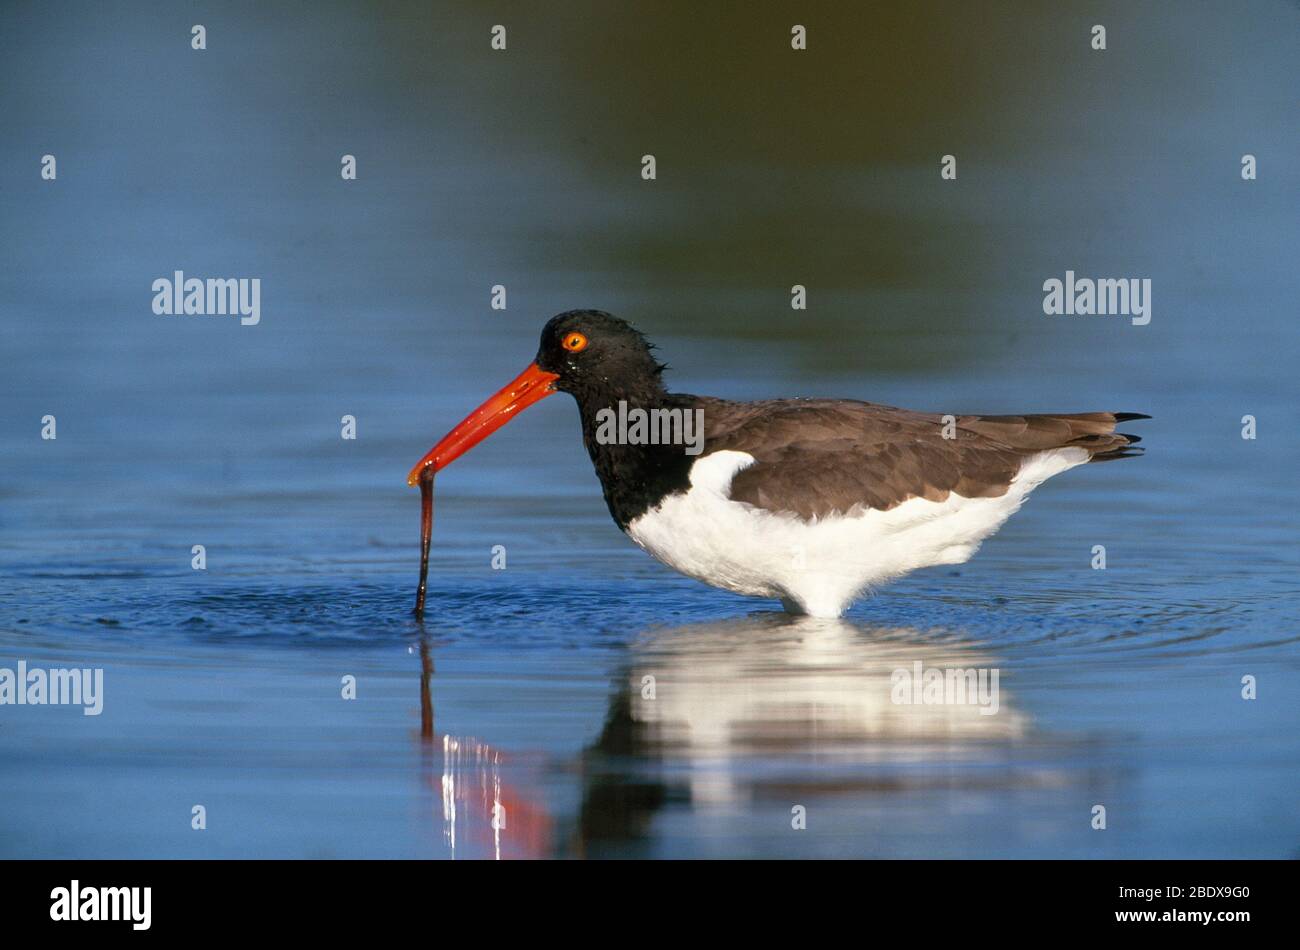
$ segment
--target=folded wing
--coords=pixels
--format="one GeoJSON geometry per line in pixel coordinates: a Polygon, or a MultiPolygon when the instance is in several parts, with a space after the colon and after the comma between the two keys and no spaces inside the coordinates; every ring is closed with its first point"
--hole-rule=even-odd
{"type": "Polygon", "coordinates": [[[848,400],[781,400],[743,404],[701,399],[706,431],[705,452],[731,450],[749,453],[756,461],[736,474],[731,484],[730,499],[764,509],[811,519],[868,509],[886,511],[914,497],[943,502],[951,492],[969,498],[1003,496],[1027,459],[1057,449],[1082,449],[1090,462],[1136,455],[1138,437],[1114,431],[1117,423],[1146,416],[1129,413],[1044,414],[1013,416],[961,415],[947,421],[943,416],[848,400]]]}

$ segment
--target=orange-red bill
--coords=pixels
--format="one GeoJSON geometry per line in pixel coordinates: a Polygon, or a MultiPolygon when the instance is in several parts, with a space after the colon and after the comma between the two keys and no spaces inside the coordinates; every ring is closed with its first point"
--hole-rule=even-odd
{"type": "Polygon", "coordinates": [[[551,385],[560,377],[543,370],[534,362],[516,378],[487,400],[455,427],[420,460],[408,475],[408,485],[415,486],[427,472],[428,476],[443,468],[511,420],[522,410],[555,392],[551,385]]]}

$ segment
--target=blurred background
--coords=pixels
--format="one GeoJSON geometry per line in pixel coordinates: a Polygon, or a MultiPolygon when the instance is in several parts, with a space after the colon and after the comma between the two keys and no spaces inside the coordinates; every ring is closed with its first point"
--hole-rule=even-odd
{"type": "Polygon", "coordinates": [[[10,3],[0,5],[0,455],[0,662],[106,667],[106,712],[0,707],[0,856],[785,855],[818,856],[1287,856],[1299,849],[1297,670],[1297,127],[1300,12],[1294,2],[1061,4],[503,3],[10,3]],[[609,521],[567,398],[547,400],[440,478],[433,568],[440,608],[422,629],[410,619],[419,507],[403,476],[439,435],[530,361],[544,319],[568,307],[599,307],[631,319],[658,343],[676,389],[739,398],[825,394],[954,412],[1147,411],[1145,460],[1078,470],[1050,484],[967,566],[908,577],[829,628],[788,623],[769,606],[698,586],[647,560],[609,521]],[[887,703],[890,669],[956,657],[1002,668],[1007,698],[993,728],[907,715],[887,703]],[[261,278],[261,321],[153,314],[151,283],[173,274],[261,278]],[[1153,318],[1044,316],[1042,282],[1065,275],[1151,278],[1153,318]],[[482,823],[502,799],[522,818],[503,837],[482,823]],[[635,698],[648,669],[672,701],[647,710],[635,698]],[[194,802],[222,817],[201,835],[188,827],[194,802]],[[1102,834],[1087,823],[1100,800],[1121,816],[1102,834]],[[1253,704],[1239,699],[1244,674],[1268,683],[1253,704]],[[358,701],[338,698],[341,675],[360,677],[358,701]],[[809,808],[808,832],[788,828],[793,803],[809,808]],[[807,311],[790,310],[791,285],[807,286],[807,311]],[[191,545],[207,546],[207,571],[190,570],[191,545]],[[1089,569],[1093,545],[1107,545],[1108,570],[1089,569]],[[790,49],[793,24],[807,26],[807,51],[790,49]],[[1242,155],[1257,156],[1258,180],[1241,179],[1242,155]],[[491,546],[506,546],[508,570],[491,570],[491,546]],[[40,439],[43,415],[57,417],[57,441],[40,439]],[[490,49],[493,25],[507,27],[507,50],[490,49]],[[356,156],[357,180],[340,178],[342,155],[356,156]],[[44,154],[57,156],[57,180],[41,180],[44,154]],[[507,310],[490,309],[494,284],[507,287],[507,310]],[[343,415],[356,417],[357,440],[339,438],[343,415]],[[641,179],[642,155],[656,156],[657,179],[641,179]],[[206,50],[191,49],[192,25],[206,26],[206,50]],[[1258,439],[1240,438],[1246,414],[1258,418],[1258,439]],[[1093,24],[1106,26],[1106,50],[1091,48],[1093,24]]]}

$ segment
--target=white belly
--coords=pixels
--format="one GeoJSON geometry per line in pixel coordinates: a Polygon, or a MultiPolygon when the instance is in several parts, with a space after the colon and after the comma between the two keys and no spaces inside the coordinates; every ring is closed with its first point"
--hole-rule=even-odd
{"type": "Polygon", "coordinates": [[[1046,478],[1086,461],[1089,455],[1083,449],[1058,449],[1029,458],[1003,497],[970,499],[952,493],[943,503],[913,498],[885,512],[871,510],[809,522],[792,515],[776,514],[726,497],[735,474],[755,461],[747,452],[719,451],[702,457],[691,467],[689,491],[671,496],[627,526],[628,535],[653,556],[680,572],[721,588],[747,595],[781,599],[788,610],[818,617],[837,617],[866,590],[920,567],[964,562],[1020,506],[1029,492],[1046,478]]]}

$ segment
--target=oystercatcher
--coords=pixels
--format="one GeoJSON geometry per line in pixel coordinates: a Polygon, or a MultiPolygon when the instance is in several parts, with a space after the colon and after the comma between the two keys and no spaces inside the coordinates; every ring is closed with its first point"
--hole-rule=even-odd
{"type": "Polygon", "coordinates": [[[449,464],[527,407],[558,391],[569,392],[578,403],[584,440],[615,524],[652,556],[688,576],[737,593],[780,600],[789,612],[836,618],[867,590],[920,567],[965,563],[1045,479],[1077,465],[1138,455],[1137,436],[1114,431],[1117,424],[1149,415],[1111,412],[1016,415],[942,415],[844,399],[783,399],[743,402],[668,392],[650,342],[628,322],[600,310],[574,310],[557,315],[544,326],[535,362],[448,433],[410,472],[409,485],[449,464]],[[680,436],[694,418],[703,423],[703,442],[652,438],[665,427],[608,425],[615,412],[624,419],[638,411],[650,419],[681,421],[667,431],[680,436]]]}

